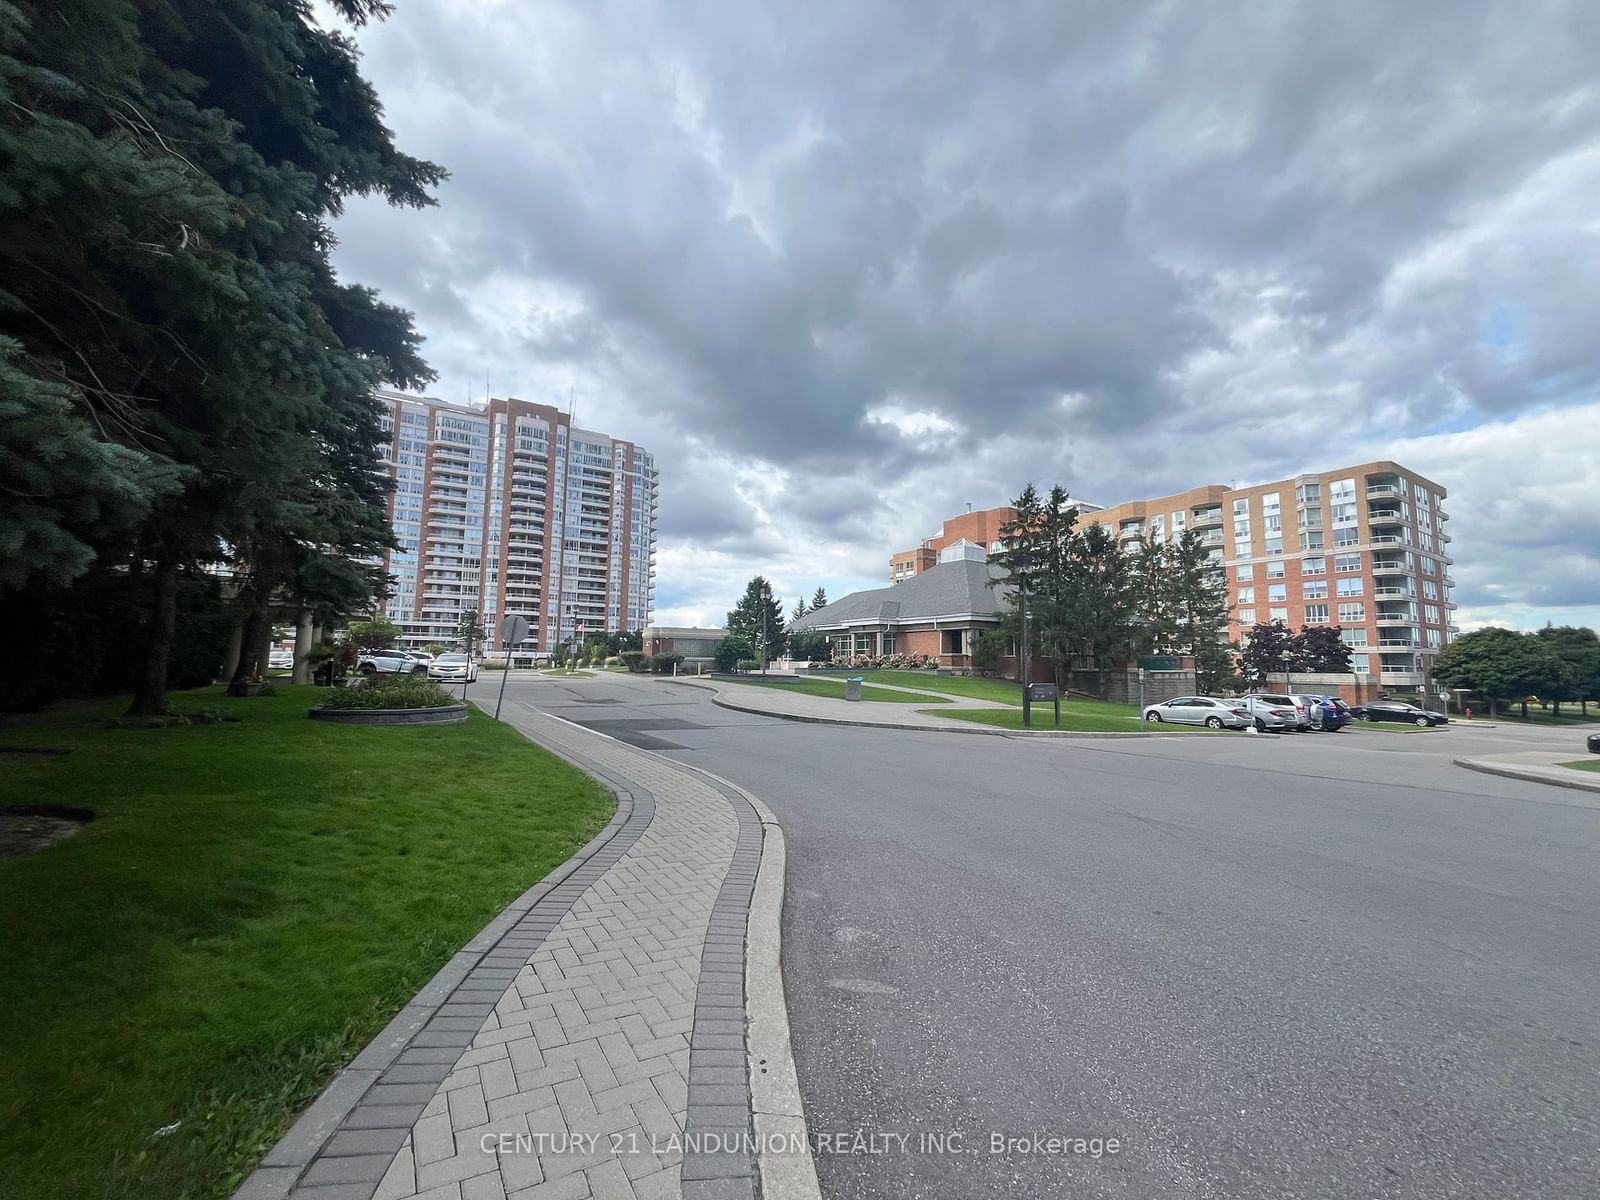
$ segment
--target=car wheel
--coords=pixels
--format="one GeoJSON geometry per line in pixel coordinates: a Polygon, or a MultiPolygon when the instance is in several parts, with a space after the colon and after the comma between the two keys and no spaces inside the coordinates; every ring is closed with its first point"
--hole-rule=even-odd
{"type": "Polygon", "coordinates": [[[359,673],[365,676],[370,676],[376,673],[376,667],[370,663],[365,663],[360,666],[359,673]]]}
{"type": "Polygon", "coordinates": [[[1254,720],[1255,727],[1258,732],[1267,732],[1267,727],[1264,721],[1259,717],[1254,720]]]}
{"type": "Polygon", "coordinates": [[[1161,715],[1157,712],[1150,712],[1145,715],[1145,719],[1147,723],[1162,723],[1163,719],[1161,715]]]}
{"type": "Polygon", "coordinates": [[[1374,717],[1369,713],[1356,714],[1358,720],[1370,722],[1374,720],[1374,717]]]}
{"type": "Polygon", "coordinates": [[[1428,727],[1431,723],[1427,717],[1417,717],[1414,722],[1417,727],[1428,727]]]}
{"type": "Polygon", "coordinates": [[[1221,729],[1223,725],[1221,718],[1212,716],[1205,719],[1205,727],[1212,729],[1221,729]]]}

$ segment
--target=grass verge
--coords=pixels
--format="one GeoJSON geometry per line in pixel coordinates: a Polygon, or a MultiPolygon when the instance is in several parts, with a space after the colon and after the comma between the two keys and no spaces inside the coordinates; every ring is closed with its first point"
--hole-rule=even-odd
{"type": "MultiPolygon", "coordinates": [[[[1061,730],[1084,732],[1138,732],[1142,730],[1163,733],[1193,733],[1208,734],[1216,731],[1170,724],[1147,726],[1140,720],[1134,707],[1074,698],[1063,702],[1061,730]]],[[[1014,708],[981,710],[967,709],[927,713],[1007,729],[1023,729],[1021,706],[1014,708]]],[[[1052,705],[1047,703],[1033,705],[1031,728],[1038,730],[1056,729],[1052,705]]]]}
{"type": "Polygon", "coordinates": [[[1395,722],[1371,722],[1353,719],[1346,728],[1367,732],[1393,734],[1418,734],[1435,733],[1450,727],[1448,726],[1429,726],[1423,727],[1395,722]]]}
{"type": "Polygon", "coordinates": [[[1566,762],[1557,765],[1573,769],[1590,772],[1600,772],[1600,758],[1566,762]]]}
{"type": "Polygon", "coordinates": [[[508,902],[566,859],[609,820],[614,800],[589,778],[474,710],[465,724],[439,727],[354,727],[310,722],[305,714],[322,689],[282,686],[278,697],[225,701],[219,688],[176,696],[179,711],[218,703],[239,709],[242,722],[133,731],[97,728],[91,722],[121,712],[122,704],[78,705],[7,723],[0,737],[9,746],[65,750],[38,762],[6,762],[0,804],[63,803],[89,806],[100,815],[80,833],[44,851],[0,864],[0,1006],[11,1029],[0,1048],[0,1195],[38,1200],[224,1197],[285,1130],[294,1116],[452,954],[508,902]]]}
{"type": "Polygon", "coordinates": [[[1526,719],[1520,715],[1520,710],[1515,708],[1508,711],[1502,710],[1492,718],[1488,717],[1486,709],[1479,712],[1483,719],[1518,724],[1564,726],[1580,726],[1600,724],[1600,712],[1591,712],[1586,716],[1576,711],[1563,712],[1558,716],[1549,710],[1531,709],[1526,719]]]}
{"type": "MultiPolygon", "coordinates": [[[[763,681],[756,679],[725,679],[720,681],[827,698],[843,700],[844,679],[802,679],[793,682],[763,681]]],[[[936,694],[904,692],[863,684],[861,697],[863,701],[914,704],[949,704],[948,698],[936,694]]]]}
{"type": "Polygon", "coordinates": [[[928,671],[865,670],[849,674],[860,674],[865,682],[910,687],[926,691],[1021,706],[1021,687],[1016,682],[992,677],[972,676],[941,676],[928,671]]]}

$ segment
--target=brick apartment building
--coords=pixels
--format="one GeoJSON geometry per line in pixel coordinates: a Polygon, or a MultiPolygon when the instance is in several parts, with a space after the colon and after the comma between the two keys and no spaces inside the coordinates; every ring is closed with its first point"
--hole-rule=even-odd
{"type": "MultiPolygon", "coordinates": [[[[1083,519],[1104,525],[1125,549],[1133,547],[1148,533],[1164,543],[1197,529],[1219,571],[1225,571],[1233,610],[1228,636],[1237,642],[1256,622],[1280,621],[1292,628],[1320,624],[1339,625],[1352,651],[1352,672],[1365,677],[1365,690],[1414,691],[1431,683],[1431,659],[1456,634],[1445,488],[1393,461],[1378,461],[1241,488],[1212,484],[1179,493],[1105,507],[1078,502],[1083,519]]],[[[967,513],[945,522],[941,534],[891,558],[891,580],[899,586],[958,554],[992,550],[1002,526],[1016,515],[1011,507],[967,513]]]]}
{"type": "Polygon", "coordinates": [[[1091,515],[1128,547],[1148,532],[1167,542],[1187,528],[1197,528],[1226,574],[1233,607],[1229,638],[1237,640],[1258,622],[1280,621],[1292,629],[1319,624],[1339,625],[1352,651],[1353,673],[1370,677],[1380,688],[1411,691],[1430,683],[1432,659],[1456,632],[1445,488],[1393,461],[1378,461],[1236,489],[1214,485],[1171,496],[1113,506],[1091,515]]]}
{"type": "Polygon", "coordinates": [[[383,567],[397,582],[384,611],[401,629],[405,646],[453,642],[463,611],[477,610],[488,633],[487,646],[499,646],[498,623],[505,614],[524,614],[533,630],[528,645],[543,651],[584,631],[646,628],[653,598],[658,476],[652,455],[630,442],[572,427],[569,414],[550,406],[507,397],[476,406],[380,391],[388,410],[382,425],[390,440],[385,457],[395,486],[389,511],[400,547],[386,556],[383,567]]]}

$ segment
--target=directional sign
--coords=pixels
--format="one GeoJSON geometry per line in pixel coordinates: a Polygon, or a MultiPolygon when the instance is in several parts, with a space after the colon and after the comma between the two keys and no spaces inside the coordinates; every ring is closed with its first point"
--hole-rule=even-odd
{"type": "Polygon", "coordinates": [[[1058,700],[1060,696],[1058,686],[1054,684],[1031,684],[1029,687],[1030,699],[1034,701],[1045,701],[1058,700]]]}
{"type": "Polygon", "coordinates": [[[523,615],[513,614],[502,618],[499,628],[503,641],[509,645],[513,646],[525,639],[529,633],[529,623],[523,615]]]}

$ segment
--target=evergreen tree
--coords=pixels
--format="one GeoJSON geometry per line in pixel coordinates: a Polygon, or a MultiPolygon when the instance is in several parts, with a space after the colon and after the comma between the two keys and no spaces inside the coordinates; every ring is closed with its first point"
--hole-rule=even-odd
{"type": "MultiPolygon", "coordinates": [[[[101,558],[149,581],[147,647],[133,711],[147,714],[163,708],[181,573],[232,554],[246,575],[246,619],[259,633],[271,597],[293,587],[312,560],[384,542],[374,384],[414,385],[428,380],[409,317],[333,276],[328,222],[348,195],[378,193],[396,205],[424,205],[442,170],[396,152],[348,37],[318,27],[305,4],[256,0],[63,0],[6,27],[0,56],[0,151],[8,186],[0,191],[0,322],[20,346],[23,373],[65,387],[76,419],[130,452],[116,458],[138,512],[140,457],[164,469],[137,532],[99,547],[101,558]]],[[[334,11],[356,24],[388,13],[378,0],[334,0],[334,11]]],[[[315,586],[333,583],[333,573],[318,567],[307,578],[315,586]]],[[[348,569],[329,596],[364,578],[348,569]]]]}
{"type": "Polygon", "coordinates": [[[809,610],[807,606],[803,595],[797,602],[795,607],[791,614],[791,621],[797,621],[806,615],[809,610]]]}
{"type": "Polygon", "coordinates": [[[781,656],[787,638],[781,604],[773,593],[770,583],[764,577],[758,576],[750,580],[743,596],[735,608],[727,614],[726,627],[729,636],[742,636],[759,651],[764,647],[764,658],[769,661],[781,656]]]}
{"type": "Polygon", "coordinates": [[[810,611],[816,611],[827,606],[828,601],[824,587],[817,587],[810,604],[810,611]]]}

